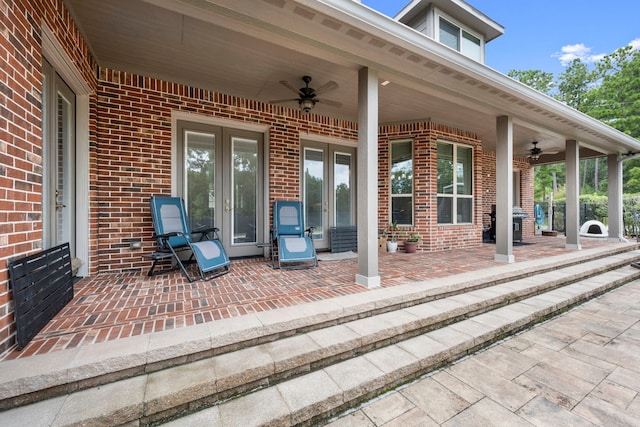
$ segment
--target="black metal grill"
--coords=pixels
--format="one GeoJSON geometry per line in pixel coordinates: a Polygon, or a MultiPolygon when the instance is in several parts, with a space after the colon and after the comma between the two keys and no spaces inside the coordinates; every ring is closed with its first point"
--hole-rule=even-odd
{"type": "MultiPolygon", "coordinates": [[[[522,242],[522,220],[529,217],[528,213],[518,206],[514,206],[512,209],[513,229],[513,241],[518,241],[522,242]]],[[[488,240],[495,242],[496,224],[496,212],[495,205],[492,205],[492,212],[488,214],[491,218],[491,226],[487,233],[489,233],[488,240]]]]}

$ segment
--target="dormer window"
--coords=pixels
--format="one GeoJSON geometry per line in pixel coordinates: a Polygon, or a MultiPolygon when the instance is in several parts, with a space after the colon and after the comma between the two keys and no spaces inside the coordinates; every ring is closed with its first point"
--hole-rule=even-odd
{"type": "Polygon", "coordinates": [[[470,5],[466,1],[458,0],[411,0],[407,6],[397,14],[396,19],[400,22],[424,34],[428,37],[461,53],[465,56],[480,63],[485,63],[485,44],[504,33],[504,28],[499,24],[470,5]]]}
{"type": "Polygon", "coordinates": [[[479,62],[482,62],[482,43],[480,38],[463,29],[441,16],[440,16],[438,21],[439,27],[438,36],[441,43],[449,47],[458,51],[464,55],[479,62]]]}

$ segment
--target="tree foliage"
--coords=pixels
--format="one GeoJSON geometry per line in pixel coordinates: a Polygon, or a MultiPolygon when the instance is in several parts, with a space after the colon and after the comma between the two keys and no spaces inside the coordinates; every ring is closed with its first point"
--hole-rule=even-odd
{"type": "Polygon", "coordinates": [[[553,73],[547,72],[540,70],[512,70],[507,73],[508,76],[541,92],[550,94],[554,86],[554,77],[553,73]]]}
{"type": "Polygon", "coordinates": [[[604,58],[596,64],[597,73],[601,83],[589,93],[590,103],[585,112],[611,126],[636,138],[640,137],[640,51],[635,51],[629,45],[604,58]]]}
{"type": "MultiPolygon", "coordinates": [[[[509,76],[551,96],[568,105],[605,123],[635,138],[640,138],[640,52],[629,46],[621,48],[590,65],[577,58],[555,79],[553,74],[537,70],[510,70],[509,76]]],[[[582,160],[580,166],[580,184],[581,194],[607,194],[607,162],[605,158],[582,160]]],[[[564,185],[564,164],[560,165],[548,165],[536,167],[535,174],[535,198],[540,201],[551,191],[559,191],[564,185]]],[[[627,194],[640,193],[640,159],[624,161],[623,174],[623,192],[627,194]]]]}
{"type": "Polygon", "coordinates": [[[593,70],[589,70],[588,66],[579,59],[575,59],[570,64],[558,78],[558,92],[554,95],[557,99],[578,110],[585,112],[585,106],[589,101],[589,92],[593,87],[595,80],[597,79],[596,74],[593,70]]]}

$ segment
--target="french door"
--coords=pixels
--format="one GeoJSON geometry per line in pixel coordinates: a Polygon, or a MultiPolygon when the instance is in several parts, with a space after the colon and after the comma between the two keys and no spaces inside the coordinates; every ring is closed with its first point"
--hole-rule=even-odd
{"type": "Polygon", "coordinates": [[[75,256],[75,202],[76,198],[75,189],[75,94],[56,72],[48,62],[44,61],[43,72],[43,141],[44,152],[43,171],[43,246],[46,249],[69,241],[72,256],[75,256]]]}
{"type": "Polygon", "coordinates": [[[309,142],[303,142],[302,151],[301,173],[302,179],[302,198],[304,209],[305,227],[314,227],[313,237],[316,249],[328,249],[330,245],[330,227],[337,226],[351,226],[356,224],[356,199],[355,168],[356,152],[355,148],[342,146],[309,142]]]}
{"type": "Polygon", "coordinates": [[[189,122],[180,122],[178,131],[180,148],[178,160],[182,167],[178,185],[185,201],[192,230],[200,226],[219,227],[222,244],[230,257],[254,256],[262,254],[263,250],[255,245],[263,234],[264,224],[263,166],[263,135],[259,133],[189,122]]]}

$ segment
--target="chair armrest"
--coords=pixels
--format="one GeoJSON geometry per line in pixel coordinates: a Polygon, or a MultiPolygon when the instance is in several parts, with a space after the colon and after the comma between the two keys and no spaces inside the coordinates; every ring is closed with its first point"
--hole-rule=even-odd
{"type": "Polygon", "coordinates": [[[220,230],[216,227],[201,226],[191,230],[191,234],[198,233],[203,233],[205,234],[212,231],[214,232],[218,232],[220,230]]]}
{"type": "Polygon", "coordinates": [[[204,226],[192,230],[190,234],[200,234],[200,238],[199,241],[210,240],[214,239],[215,240],[219,240],[219,234],[218,236],[219,229],[216,227],[212,227],[204,226]]]}
{"type": "Polygon", "coordinates": [[[180,236],[184,236],[184,233],[178,232],[169,232],[171,233],[161,234],[159,235],[154,233],[152,237],[155,239],[158,239],[167,240],[172,237],[180,236]]]}

